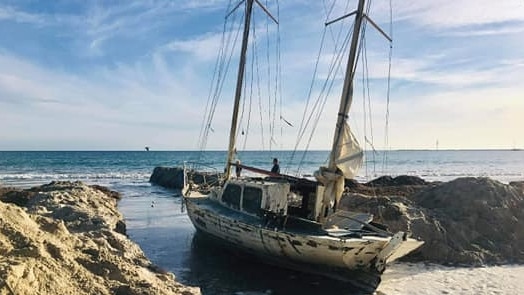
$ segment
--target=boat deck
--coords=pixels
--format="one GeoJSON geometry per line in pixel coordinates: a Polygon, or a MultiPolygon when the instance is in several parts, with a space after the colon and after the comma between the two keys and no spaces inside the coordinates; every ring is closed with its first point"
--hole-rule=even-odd
{"type": "Polygon", "coordinates": [[[348,229],[341,227],[334,230],[325,230],[320,223],[314,221],[291,215],[283,216],[278,216],[274,213],[261,211],[258,215],[249,214],[226,206],[220,203],[216,200],[205,197],[193,198],[189,197],[188,200],[197,204],[202,209],[209,210],[221,216],[225,216],[243,223],[266,228],[281,230],[294,234],[304,234],[316,236],[325,236],[353,238],[360,238],[364,235],[369,235],[384,236],[384,235],[364,228],[362,225],[360,229],[348,229]]]}

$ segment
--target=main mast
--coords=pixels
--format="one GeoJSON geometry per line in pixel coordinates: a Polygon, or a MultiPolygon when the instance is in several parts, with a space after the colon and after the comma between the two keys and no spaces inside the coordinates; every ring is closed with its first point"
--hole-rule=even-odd
{"type": "Polygon", "coordinates": [[[330,155],[328,169],[334,172],[337,170],[336,164],[336,156],[339,152],[342,138],[343,125],[347,119],[353,96],[353,85],[354,71],[356,60],[361,29],[364,18],[364,10],[365,0],[359,0],[358,9],[355,11],[356,15],[349,56],[346,71],[341,100],[338,114],[332,149],[330,155]]]}
{"type": "Polygon", "coordinates": [[[362,159],[362,151],[350,130],[346,122],[353,97],[353,91],[354,73],[356,66],[356,59],[358,52],[359,42],[361,35],[362,25],[365,20],[374,27],[391,42],[391,38],[372,21],[364,12],[366,0],[359,0],[357,10],[327,23],[326,25],[331,24],[347,17],[355,15],[355,20],[352,37],[350,50],[346,70],[344,84],[337,119],[332,148],[327,169],[322,166],[316,175],[317,179],[324,184],[324,190],[322,198],[322,204],[319,212],[318,219],[320,223],[324,223],[329,214],[336,209],[342,195],[344,188],[344,178],[356,174],[347,164],[351,161],[362,159]],[[337,167],[337,162],[342,154],[341,163],[342,167],[337,167]],[[352,150],[353,154],[348,154],[348,150],[352,150]]]}
{"type": "Polygon", "coordinates": [[[245,64],[249,35],[252,10],[254,0],[246,0],[245,16],[243,36],[241,50],[239,65],[236,88],[233,112],[230,133],[230,137],[228,150],[227,159],[225,170],[225,180],[229,179],[231,172],[231,163],[234,157],[236,137],[238,116],[239,107],[243,83],[245,68],[245,64]]]}
{"type": "Polygon", "coordinates": [[[245,11],[245,15],[243,35],[240,56],[239,65],[233,111],[231,125],[227,158],[225,170],[225,180],[229,179],[231,172],[231,164],[234,158],[236,138],[238,115],[241,95],[242,91],[246,59],[246,55],[249,37],[250,25],[253,8],[253,4],[256,2],[260,7],[274,22],[278,24],[278,22],[271,14],[268,9],[257,0],[241,0],[236,6],[230,14],[240,6],[244,1],[246,2],[245,11]]]}

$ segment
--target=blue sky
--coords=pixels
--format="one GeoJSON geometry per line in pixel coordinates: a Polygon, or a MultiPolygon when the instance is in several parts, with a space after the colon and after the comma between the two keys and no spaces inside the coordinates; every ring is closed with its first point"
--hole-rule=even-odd
{"type": "MultiPolygon", "coordinates": [[[[196,148],[205,104],[207,100],[228,0],[166,1],[0,0],[0,150],[138,150],[147,145],[156,150],[187,150],[196,148]]],[[[438,139],[440,148],[524,148],[524,0],[489,1],[485,0],[437,1],[393,0],[393,49],[388,146],[394,149],[433,149],[438,139]]],[[[280,22],[282,82],[282,112],[296,127],[286,127],[283,137],[277,140],[279,148],[292,149],[313,73],[326,14],[324,3],[329,6],[332,1],[286,0],[280,2],[280,22]]],[[[338,105],[335,97],[326,108],[327,116],[321,120],[311,144],[312,149],[330,149],[334,119],[338,105]]],[[[226,149],[231,101],[220,102],[216,117],[215,133],[207,146],[212,149],[226,149]]],[[[385,95],[372,103],[375,148],[380,149],[385,147],[385,95]]],[[[371,17],[389,32],[389,0],[372,2],[371,17]]],[[[379,57],[368,66],[384,71],[388,44],[376,37],[369,45],[369,50],[379,57]]],[[[357,134],[363,142],[363,124],[358,122],[361,103],[354,101],[355,114],[351,121],[357,134]]],[[[344,1],[338,1],[331,18],[343,15],[344,1]]],[[[275,13],[277,1],[263,1],[275,13]]],[[[254,143],[247,148],[258,149],[261,145],[254,143]]]]}

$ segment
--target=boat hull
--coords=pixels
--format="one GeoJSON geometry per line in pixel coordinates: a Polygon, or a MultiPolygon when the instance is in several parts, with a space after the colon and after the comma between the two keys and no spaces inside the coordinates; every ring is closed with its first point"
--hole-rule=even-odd
{"type": "Polygon", "coordinates": [[[376,272],[358,271],[354,271],[347,269],[321,266],[275,258],[260,252],[254,252],[247,249],[226,241],[197,228],[196,235],[200,243],[208,243],[211,245],[220,247],[227,254],[247,262],[260,263],[280,268],[321,277],[331,279],[348,283],[352,290],[356,290],[369,294],[373,293],[381,282],[380,274],[376,272]]]}
{"type": "Polygon", "coordinates": [[[311,273],[350,282],[360,287],[376,288],[380,281],[380,271],[376,267],[376,262],[381,252],[388,244],[390,238],[374,236],[354,238],[342,237],[334,237],[324,234],[293,231],[269,226],[263,221],[256,218],[246,219],[243,214],[222,208],[218,201],[205,197],[185,197],[188,215],[200,235],[219,243],[229,249],[235,249],[256,257],[263,262],[304,272],[311,273]]]}

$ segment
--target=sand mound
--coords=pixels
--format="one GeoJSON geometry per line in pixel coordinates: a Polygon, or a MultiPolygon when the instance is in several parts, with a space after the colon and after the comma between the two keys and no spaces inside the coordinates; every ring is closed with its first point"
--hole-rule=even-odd
{"type": "Polygon", "coordinates": [[[177,283],[172,274],[160,271],[148,261],[139,247],[122,234],[125,230],[121,215],[116,209],[116,195],[108,191],[103,192],[79,182],[54,182],[50,184],[24,191],[7,191],[3,189],[0,205],[0,294],[200,294],[198,288],[190,288],[177,283]]]}
{"type": "Polygon", "coordinates": [[[445,264],[464,264],[473,265],[511,263],[524,263],[524,194],[514,186],[507,185],[487,178],[460,178],[452,181],[431,186],[409,197],[392,196],[388,197],[384,196],[372,197],[360,194],[350,194],[341,201],[341,207],[350,210],[360,209],[374,214],[376,221],[386,224],[391,231],[408,230],[412,235],[426,241],[422,247],[407,258],[412,261],[427,261],[445,264]]]}

